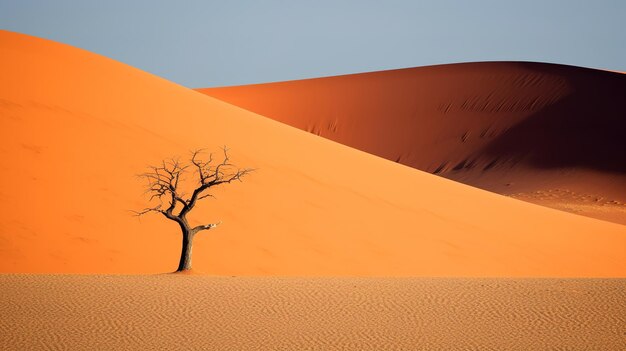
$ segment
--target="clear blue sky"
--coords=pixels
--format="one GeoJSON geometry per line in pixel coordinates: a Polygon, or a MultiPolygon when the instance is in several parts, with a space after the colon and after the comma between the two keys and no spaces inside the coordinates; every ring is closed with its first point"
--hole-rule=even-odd
{"type": "Polygon", "coordinates": [[[325,1],[269,0],[247,1],[226,0],[222,1],[102,0],[48,0],[0,0],[0,28],[43,37],[66,43],[104,55],[190,87],[202,87],[266,82],[446,63],[474,61],[515,60],[551,62],[626,71],[626,0],[556,0],[394,1],[325,1]]]}

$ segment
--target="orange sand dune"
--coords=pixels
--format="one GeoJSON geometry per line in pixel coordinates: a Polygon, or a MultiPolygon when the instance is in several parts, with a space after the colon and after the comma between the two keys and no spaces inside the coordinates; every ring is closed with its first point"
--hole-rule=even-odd
{"type": "Polygon", "coordinates": [[[597,70],[551,64],[512,62],[486,62],[480,63],[454,64],[266,84],[199,90],[204,93],[249,110],[352,147],[425,171],[477,187],[559,209],[626,224],[626,106],[623,102],[626,95],[626,75],[597,70]]]}
{"type": "Polygon", "coordinates": [[[194,257],[196,269],[214,274],[249,275],[506,276],[537,276],[626,277],[626,227],[529,204],[444,179],[329,141],[255,114],[98,55],[53,42],[10,32],[0,32],[0,67],[3,83],[0,87],[0,115],[2,119],[0,209],[0,272],[103,272],[132,273],[172,271],[176,266],[181,244],[177,226],[156,215],[139,220],[127,210],[143,208],[147,199],[142,197],[143,185],[134,175],[143,171],[145,166],[198,147],[231,146],[234,163],[259,169],[242,183],[218,189],[215,200],[207,200],[192,215],[193,223],[223,221],[223,225],[196,238],[194,257]]]}

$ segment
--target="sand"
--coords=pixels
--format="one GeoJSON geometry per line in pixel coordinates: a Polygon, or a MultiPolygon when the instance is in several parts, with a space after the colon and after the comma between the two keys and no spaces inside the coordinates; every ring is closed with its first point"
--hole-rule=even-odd
{"type": "Polygon", "coordinates": [[[180,235],[175,224],[157,216],[136,219],[130,211],[144,208],[143,183],[134,177],[149,165],[196,148],[230,146],[233,163],[258,170],[243,182],[219,189],[190,215],[192,225],[222,221],[222,226],[195,238],[194,267],[203,272],[222,275],[377,276],[447,276],[626,277],[626,226],[569,214],[480,190],[368,154],[271,120],[104,57],[59,43],[10,32],[0,32],[0,116],[2,125],[0,143],[0,214],[0,272],[77,273],[161,273],[175,270],[180,252],[180,235]]]}
{"type": "Polygon", "coordinates": [[[264,84],[204,89],[199,91],[254,112],[352,147],[428,172],[484,189],[507,195],[523,193],[522,200],[626,225],[626,106],[622,103],[626,92],[626,76],[619,73],[553,64],[521,62],[484,62],[443,65],[264,84]],[[565,195],[550,202],[532,195],[538,191],[565,195]],[[604,198],[613,204],[586,202],[580,197],[604,198]],[[578,195],[571,197],[561,189],[578,195]]]}
{"type": "MultiPolygon", "coordinates": [[[[192,216],[192,224],[223,221],[219,228],[195,239],[193,274],[117,275],[64,275],[0,274],[0,350],[177,349],[248,350],[542,350],[622,350],[626,348],[626,281],[622,279],[567,279],[563,277],[626,277],[626,226],[554,210],[514,199],[531,196],[552,201],[550,194],[519,192],[506,197],[426,173],[307,133],[103,57],[62,44],[0,30],[0,133],[0,272],[109,273],[149,273],[173,271],[177,264],[181,241],[175,225],[157,217],[134,218],[129,211],[144,208],[143,186],[134,176],[151,164],[196,148],[229,145],[234,163],[258,169],[242,183],[215,192],[217,199],[205,202],[192,216]],[[562,277],[548,279],[518,277],[562,277]]],[[[569,197],[618,206],[614,201],[563,187],[558,189],[556,200],[569,197]]],[[[602,189],[619,183],[608,181],[602,189]]]]}
{"type": "Polygon", "coordinates": [[[262,278],[181,276],[173,275],[132,276],[0,275],[0,350],[183,349],[228,350],[620,350],[626,349],[626,281],[606,279],[504,279],[432,278],[262,278]]]}
{"type": "Polygon", "coordinates": [[[551,188],[548,190],[539,190],[530,192],[514,193],[509,194],[510,197],[557,209],[569,212],[618,223],[623,223],[626,216],[626,203],[599,196],[586,193],[577,193],[567,189],[551,188]]]}

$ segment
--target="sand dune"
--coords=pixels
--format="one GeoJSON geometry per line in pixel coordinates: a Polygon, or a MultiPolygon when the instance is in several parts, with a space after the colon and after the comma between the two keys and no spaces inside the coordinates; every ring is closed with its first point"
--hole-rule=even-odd
{"type": "Polygon", "coordinates": [[[626,91],[626,75],[604,71],[551,64],[512,62],[484,62],[423,67],[314,79],[222,88],[198,89],[203,93],[310,132],[397,162],[467,184],[507,195],[518,194],[520,199],[584,215],[626,224],[626,106],[623,102],[626,91]],[[537,196],[537,192],[551,192],[551,198],[537,196]]]}
{"type": "Polygon", "coordinates": [[[505,279],[381,278],[233,278],[189,277],[174,275],[140,276],[60,276],[0,275],[0,314],[0,348],[6,350],[70,349],[74,350],[187,349],[232,350],[626,350],[626,305],[626,284],[624,280],[505,279]]]}
{"type": "Polygon", "coordinates": [[[234,163],[259,169],[244,182],[215,191],[216,200],[208,200],[191,215],[193,223],[224,221],[221,227],[197,238],[193,254],[196,269],[214,274],[263,275],[468,276],[543,276],[626,277],[626,227],[541,207],[460,184],[317,137],[100,56],[62,44],[9,32],[0,32],[0,115],[2,119],[0,207],[0,272],[96,272],[135,273],[174,271],[181,242],[176,225],[156,216],[138,220],[128,211],[145,207],[142,184],[134,175],[165,157],[187,153],[191,148],[230,146],[234,163]]]}

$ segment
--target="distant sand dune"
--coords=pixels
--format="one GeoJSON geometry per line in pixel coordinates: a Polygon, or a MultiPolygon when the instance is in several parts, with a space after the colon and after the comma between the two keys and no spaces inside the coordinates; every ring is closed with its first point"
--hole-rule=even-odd
{"type": "Polygon", "coordinates": [[[234,350],[620,350],[626,349],[626,280],[562,279],[326,278],[239,278],[191,277],[171,275],[141,276],[64,276],[0,275],[0,350],[183,349],[234,350]]]}
{"type": "MultiPolygon", "coordinates": [[[[565,187],[577,193],[598,196],[622,203],[626,203],[626,106],[623,102],[626,91],[626,75],[564,65],[522,62],[484,62],[431,66],[313,79],[231,87],[199,89],[203,93],[310,132],[397,162],[467,184],[503,194],[530,193],[565,187]]],[[[626,224],[625,205],[599,209],[591,204],[579,204],[578,198],[566,197],[554,203],[538,201],[533,196],[524,196],[524,200],[568,211],[561,203],[567,202],[578,209],[570,212],[626,224]]]]}

